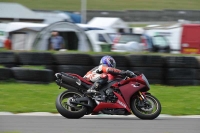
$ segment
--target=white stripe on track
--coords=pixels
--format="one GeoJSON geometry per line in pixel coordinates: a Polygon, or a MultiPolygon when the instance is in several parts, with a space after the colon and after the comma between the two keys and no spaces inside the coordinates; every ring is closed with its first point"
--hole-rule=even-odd
{"type": "MultiPolygon", "coordinates": [[[[0,112],[0,115],[10,115],[25,116],[61,116],[61,115],[57,113],[57,114],[46,112],[37,112],[23,113],[19,113],[15,114],[10,112],[0,112]]],[[[128,118],[126,117],[131,118],[136,118],[136,116],[132,115],[125,116],[121,115],[86,115],[82,118],[128,118]]],[[[160,113],[159,118],[200,118],[200,115],[190,115],[178,116],[174,116],[165,114],[161,114],[160,113]]]]}

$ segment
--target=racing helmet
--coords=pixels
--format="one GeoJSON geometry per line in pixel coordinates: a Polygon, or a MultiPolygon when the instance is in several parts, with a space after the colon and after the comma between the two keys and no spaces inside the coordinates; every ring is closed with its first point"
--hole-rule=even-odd
{"type": "Polygon", "coordinates": [[[100,61],[100,65],[104,65],[102,64],[109,66],[107,67],[111,67],[115,68],[116,67],[116,63],[113,57],[112,57],[108,55],[104,56],[103,56],[100,61]]]}

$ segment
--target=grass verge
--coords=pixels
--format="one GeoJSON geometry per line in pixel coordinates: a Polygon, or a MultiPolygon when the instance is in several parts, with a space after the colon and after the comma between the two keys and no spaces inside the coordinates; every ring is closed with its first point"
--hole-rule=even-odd
{"type": "MultiPolygon", "coordinates": [[[[174,0],[111,0],[86,0],[87,2],[87,9],[90,10],[133,10],[137,9],[142,10],[151,10],[170,9],[190,9],[194,10],[196,9],[200,9],[200,0],[174,0]]],[[[5,1],[7,2],[16,2],[22,4],[27,7],[32,9],[51,10],[57,10],[80,11],[81,9],[81,0],[58,0],[54,1],[44,0],[36,1],[38,0],[7,0],[5,1]]],[[[6,0],[4,0],[0,0],[0,1],[4,1],[6,0]]]]}
{"type": "Polygon", "coordinates": [[[20,66],[23,68],[35,70],[41,70],[45,69],[45,66],[41,65],[22,65],[24,66],[20,66]]]}
{"type": "MultiPolygon", "coordinates": [[[[32,112],[46,112],[57,113],[57,111],[55,107],[55,100],[59,93],[60,93],[66,90],[65,89],[61,89],[59,90],[57,85],[54,83],[49,84],[45,85],[41,84],[30,84],[11,82],[0,82],[0,112],[2,112],[6,111],[15,113],[32,112]]],[[[151,89],[150,92],[160,100],[162,107],[162,114],[181,115],[200,115],[200,108],[199,104],[200,98],[199,96],[200,92],[200,87],[198,86],[183,86],[177,87],[171,86],[155,85],[151,85],[151,89]]]]}

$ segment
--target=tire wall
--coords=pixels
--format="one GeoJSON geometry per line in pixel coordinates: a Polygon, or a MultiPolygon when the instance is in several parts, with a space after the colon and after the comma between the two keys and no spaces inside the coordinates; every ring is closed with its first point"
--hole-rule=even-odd
{"type": "Polygon", "coordinates": [[[165,66],[164,71],[165,69],[165,74],[164,81],[165,79],[165,84],[170,85],[174,85],[178,86],[183,85],[200,85],[200,72],[199,61],[198,57],[188,57],[184,56],[178,57],[174,56],[170,56],[168,57],[164,57],[165,66]]]}
{"type": "MultiPolygon", "coordinates": [[[[76,73],[77,75],[83,76],[91,69],[99,64],[101,58],[105,54],[100,54],[90,55],[86,53],[66,53],[30,52],[0,52],[0,66],[4,66],[0,68],[0,80],[6,80],[13,79],[17,81],[25,82],[30,83],[49,83],[54,82],[55,78],[54,74],[58,72],[76,73]],[[42,65],[45,69],[35,70],[36,69],[23,68],[24,65],[38,66],[42,65]]],[[[180,86],[183,85],[200,85],[200,58],[196,56],[197,57],[187,56],[169,56],[133,54],[125,55],[109,54],[115,59],[117,64],[116,68],[123,70],[139,71],[145,75],[149,81],[150,84],[160,84],[180,86]]]]}
{"type": "Polygon", "coordinates": [[[164,82],[164,69],[163,71],[164,62],[163,57],[159,56],[151,55],[128,55],[129,66],[130,70],[135,71],[137,71],[144,74],[147,78],[148,79],[150,84],[163,84],[164,82]]]}

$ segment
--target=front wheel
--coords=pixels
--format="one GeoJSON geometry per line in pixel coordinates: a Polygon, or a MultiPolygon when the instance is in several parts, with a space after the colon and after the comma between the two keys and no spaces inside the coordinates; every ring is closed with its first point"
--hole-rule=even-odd
{"type": "Polygon", "coordinates": [[[143,119],[149,119],[149,120],[157,118],[160,115],[161,111],[161,105],[158,99],[152,95],[150,94],[146,94],[146,101],[142,101],[137,97],[132,98],[131,101],[131,109],[132,111],[138,118],[143,119]]]}
{"type": "Polygon", "coordinates": [[[66,91],[65,91],[58,95],[58,96],[56,100],[56,107],[59,113],[63,116],[67,118],[73,119],[77,119],[82,117],[86,114],[87,110],[88,109],[83,106],[76,104],[72,104],[71,101],[75,100],[77,98],[82,97],[82,94],[78,92],[66,91]]]}

